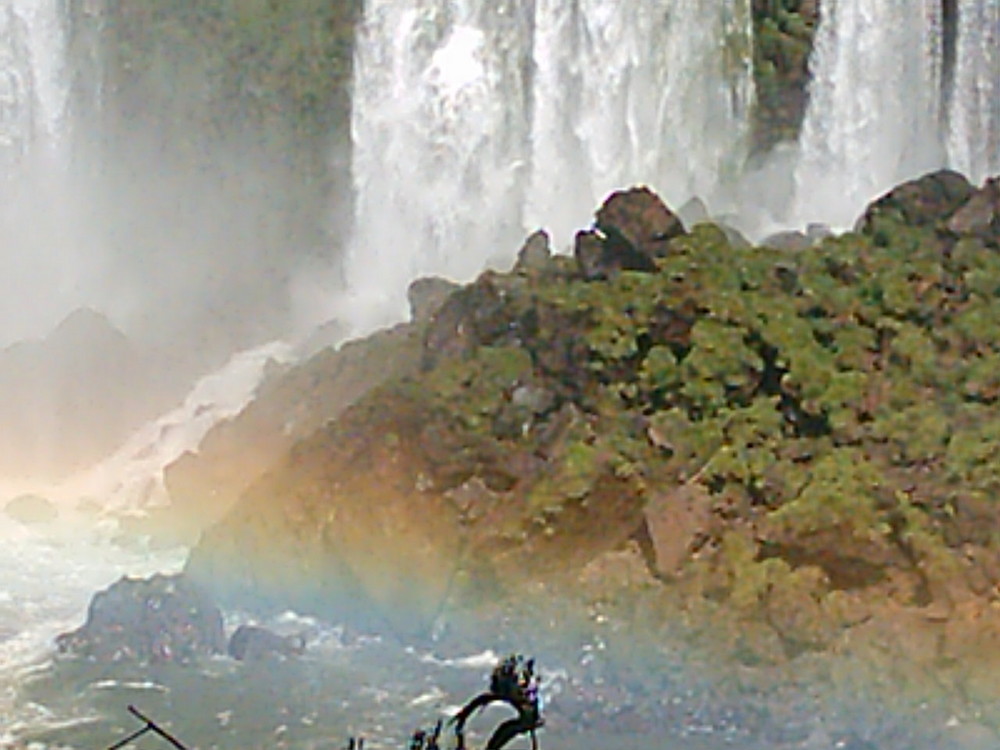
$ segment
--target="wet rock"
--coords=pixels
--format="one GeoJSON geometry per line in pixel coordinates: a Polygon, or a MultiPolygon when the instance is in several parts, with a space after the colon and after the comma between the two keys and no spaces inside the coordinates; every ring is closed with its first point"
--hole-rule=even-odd
{"type": "Polygon", "coordinates": [[[425,370],[431,369],[443,358],[468,355],[481,345],[494,343],[510,331],[510,321],[505,318],[504,294],[493,281],[490,274],[484,274],[475,282],[451,294],[430,321],[424,339],[422,366],[425,370]]]}
{"type": "Polygon", "coordinates": [[[620,233],[613,229],[608,234],[594,230],[576,233],[574,255],[581,273],[585,280],[594,280],[607,278],[612,274],[619,271],[632,271],[653,272],[657,269],[651,258],[635,249],[620,233]]]}
{"type": "Polygon", "coordinates": [[[856,230],[866,234],[873,234],[881,221],[886,219],[918,227],[935,225],[951,216],[972,196],[974,188],[962,174],[949,170],[939,170],[903,184],[893,189],[869,205],[856,224],[856,230]]]}
{"type": "Polygon", "coordinates": [[[463,554],[459,510],[442,496],[444,491],[463,482],[478,466],[474,448],[436,421],[428,410],[406,399],[385,397],[375,402],[364,401],[350,408],[337,420],[298,445],[293,454],[249,490],[225,520],[207,531],[190,556],[185,570],[225,602],[241,606],[276,606],[316,614],[364,628],[388,629],[410,637],[427,632],[449,591],[463,554]]]}
{"type": "Polygon", "coordinates": [[[768,247],[780,250],[793,251],[802,251],[807,249],[812,246],[813,242],[807,235],[799,231],[793,230],[775,233],[769,236],[761,242],[762,246],[768,247]]]}
{"type": "Polygon", "coordinates": [[[608,269],[605,259],[604,245],[602,236],[593,231],[581,231],[576,234],[574,242],[574,256],[581,274],[585,280],[594,280],[606,278],[608,269]]]}
{"type": "Polygon", "coordinates": [[[284,658],[298,656],[305,652],[306,644],[305,639],[301,634],[289,635],[280,635],[266,628],[246,624],[238,626],[228,641],[227,652],[231,657],[239,661],[257,661],[272,657],[280,657],[284,658]]]}
{"type": "Polygon", "coordinates": [[[32,494],[23,494],[9,501],[4,507],[4,512],[12,519],[26,525],[49,523],[57,519],[59,514],[55,505],[46,498],[32,494]]]}
{"type": "Polygon", "coordinates": [[[681,221],[662,201],[653,191],[646,187],[637,187],[630,190],[615,192],[607,199],[596,214],[596,228],[607,235],[617,233],[633,248],[641,254],[650,258],[661,257],[666,254],[669,240],[686,233],[681,221]]]}
{"type": "Polygon", "coordinates": [[[711,519],[711,499],[707,491],[699,483],[682,486],[672,491],[659,494],[648,502],[644,511],[644,519],[652,545],[654,570],[659,576],[674,576],[687,560],[699,542],[707,536],[711,519]]]}
{"type": "Polygon", "coordinates": [[[415,280],[408,286],[407,295],[412,322],[423,322],[429,320],[441,307],[447,299],[449,295],[459,288],[458,284],[439,277],[423,277],[415,280]]]}
{"type": "Polygon", "coordinates": [[[597,212],[594,229],[577,233],[574,246],[574,256],[584,279],[593,280],[605,278],[618,271],[655,272],[656,266],[655,259],[666,255],[669,241],[685,232],[684,227],[679,218],[648,188],[640,187],[613,193],[597,212]]]}
{"type": "Polygon", "coordinates": [[[547,267],[552,255],[549,235],[543,230],[537,230],[528,237],[518,253],[514,272],[530,273],[544,271],[547,267]]]}
{"type": "Polygon", "coordinates": [[[160,529],[174,527],[183,539],[193,543],[202,530],[222,517],[250,485],[283,456],[295,442],[311,434],[370,390],[391,377],[416,371],[419,365],[421,338],[417,327],[409,324],[378,332],[364,340],[348,342],[336,350],[327,348],[264,383],[253,401],[235,418],[221,422],[209,430],[196,452],[187,452],[165,468],[165,481],[172,504],[156,520],[160,529]]]}
{"type": "Polygon", "coordinates": [[[952,216],[948,222],[947,228],[957,234],[973,235],[985,240],[996,240],[1000,235],[1000,178],[991,178],[986,181],[983,187],[975,192],[952,216]]]}
{"type": "Polygon", "coordinates": [[[200,587],[183,575],[157,575],[147,579],[123,578],[107,589],[93,596],[84,625],[76,630],[57,636],[56,643],[60,652],[101,662],[129,661],[190,663],[201,656],[223,652],[225,641],[221,612],[200,587]]]}

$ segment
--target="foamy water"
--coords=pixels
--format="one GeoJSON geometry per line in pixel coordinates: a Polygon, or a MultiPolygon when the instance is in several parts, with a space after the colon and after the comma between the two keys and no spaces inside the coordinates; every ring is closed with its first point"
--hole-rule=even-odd
{"type": "Polygon", "coordinates": [[[38,727],[75,721],[74,717],[52,715],[43,706],[17,705],[18,685],[52,656],[54,636],[82,624],[90,598],[94,592],[106,587],[123,576],[148,576],[155,572],[173,572],[179,570],[186,556],[185,549],[149,550],[128,548],[112,543],[90,518],[79,515],[68,515],[54,523],[28,527],[0,515],[0,535],[4,541],[0,548],[0,748],[18,732],[29,726],[38,727]]]}

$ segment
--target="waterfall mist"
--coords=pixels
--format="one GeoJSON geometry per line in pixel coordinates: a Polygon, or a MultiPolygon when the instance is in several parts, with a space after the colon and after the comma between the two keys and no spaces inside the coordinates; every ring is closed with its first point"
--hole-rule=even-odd
{"type": "MultiPolygon", "coordinates": [[[[98,1],[69,4],[54,0],[1,0],[0,5],[0,211],[0,383],[6,395],[0,410],[0,483],[53,480],[107,455],[143,423],[179,401],[197,377],[223,364],[233,352],[298,333],[299,313],[294,299],[296,279],[331,252],[329,206],[333,186],[314,177],[330,168],[326,157],[308,174],[302,167],[307,150],[278,116],[266,121],[255,109],[240,119],[226,113],[256,104],[255,93],[237,89],[230,95],[207,52],[164,38],[145,46],[134,64],[140,31],[152,21],[133,6],[113,9],[98,1]],[[96,312],[80,324],[61,324],[83,307],[96,312]]],[[[346,132],[323,134],[323,154],[346,148],[346,132]]]]}

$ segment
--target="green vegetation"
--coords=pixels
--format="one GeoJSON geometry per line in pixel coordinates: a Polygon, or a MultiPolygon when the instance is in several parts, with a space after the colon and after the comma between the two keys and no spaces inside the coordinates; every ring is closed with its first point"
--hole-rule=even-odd
{"type": "Polygon", "coordinates": [[[753,4],[754,24],[754,70],[757,93],[757,108],[754,126],[754,145],[756,149],[765,150],[782,140],[796,140],[804,117],[808,99],[809,61],[818,20],[817,3],[800,0],[756,0],[753,4]]]}
{"type": "Polygon", "coordinates": [[[974,501],[980,512],[997,513],[994,498],[1000,486],[1000,436],[996,411],[1000,390],[1000,266],[995,248],[978,241],[943,235],[936,226],[916,228],[885,212],[864,231],[829,239],[809,252],[732,248],[719,228],[705,223],[676,239],[654,273],[621,271],[604,280],[584,281],[557,259],[547,273],[492,279],[505,290],[483,345],[429,375],[441,397],[439,406],[473,427],[495,424],[514,385],[528,383],[552,396],[513,433],[492,433],[499,443],[552,456],[545,480],[535,484],[526,502],[543,511],[584,496],[603,472],[631,478],[644,493],[694,480],[710,492],[721,531],[705,548],[721,551],[691,570],[727,569],[732,580],[714,591],[746,601],[759,587],[793,579],[818,602],[834,591],[871,585],[893,566],[923,581],[906,603],[919,603],[965,541],[994,544],[956,510],[974,501]],[[553,421],[568,407],[580,415],[556,452],[547,448],[553,421]],[[733,566],[731,528],[753,529],[754,540],[738,535],[751,549],[733,566]],[[797,570],[820,570],[801,579],[797,570]],[[463,382],[461,394],[448,382],[463,382]]]}

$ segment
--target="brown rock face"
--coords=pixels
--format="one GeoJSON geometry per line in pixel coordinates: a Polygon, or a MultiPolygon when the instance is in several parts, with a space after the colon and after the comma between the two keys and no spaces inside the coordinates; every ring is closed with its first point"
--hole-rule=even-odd
{"type": "Polygon", "coordinates": [[[666,254],[669,241],[685,232],[682,222],[652,191],[643,186],[612,194],[597,212],[594,230],[577,233],[574,254],[581,272],[586,279],[604,278],[610,273],[623,270],[650,272],[656,271],[655,259],[666,254]]]}
{"type": "Polygon", "coordinates": [[[381,624],[406,637],[424,635],[444,608],[466,606],[505,595],[527,580],[569,580],[594,557],[621,545],[640,524],[640,501],[628,483],[610,476],[597,480],[588,496],[557,510],[534,507],[528,497],[544,471],[522,481],[502,467],[514,465],[497,439],[465,430],[402,387],[383,388],[345,411],[339,419],[296,447],[286,462],[255,484],[231,513],[205,535],[192,554],[186,571],[225,598],[267,600],[363,624],[381,624]]]}
{"type": "Polygon", "coordinates": [[[654,567],[657,573],[664,576],[673,576],[689,558],[694,547],[709,534],[709,525],[711,521],[711,499],[708,493],[700,484],[682,486],[675,490],[658,495],[650,500],[644,510],[645,522],[654,554],[654,567]]]}
{"type": "Polygon", "coordinates": [[[996,240],[1000,235],[1000,177],[987,180],[983,187],[975,192],[964,205],[953,214],[947,224],[948,229],[957,234],[966,234],[975,236],[985,240],[996,240]]]}
{"type": "Polygon", "coordinates": [[[460,550],[457,515],[437,493],[426,491],[434,476],[419,439],[429,416],[399,400],[387,399],[377,408],[356,407],[297,447],[285,463],[256,484],[227,518],[206,533],[187,564],[192,576],[238,599],[255,598],[366,623],[389,621],[399,632],[413,634],[428,627],[457,568],[460,550]]]}
{"type": "Polygon", "coordinates": [[[666,252],[666,244],[670,239],[684,234],[685,229],[679,218],[666,206],[660,198],[647,187],[638,187],[625,191],[614,192],[596,213],[596,227],[605,234],[616,230],[634,249],[650,257],[658,257],[666,252]]]}

